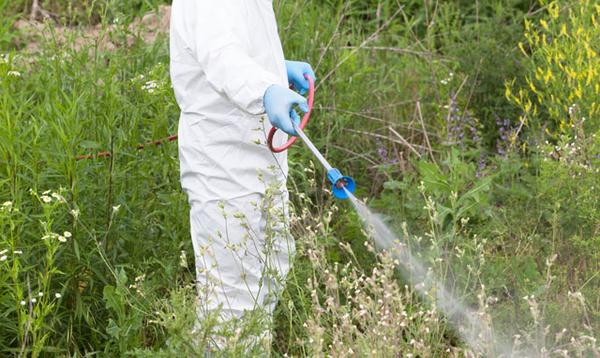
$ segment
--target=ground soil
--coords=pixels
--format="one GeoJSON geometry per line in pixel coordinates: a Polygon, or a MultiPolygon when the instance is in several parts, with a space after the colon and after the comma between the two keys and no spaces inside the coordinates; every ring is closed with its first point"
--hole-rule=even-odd
{"type": "Polygon", "coordinates": [[[59,46],[67,46],[77,51],[87,47],[96,47],[100,50],[108,51],[123,46],[131,46],[137,39],[141,39],[147,43],[153,43],[160,36],[168,33],[171,7],[166,5],[161,5],[156,12],[149,13],[140,18],[136,19],[126,27],[126,38],[114,36],[118,29],[122,29],[124,25],[116,23],[108,25],[104,24],[83,27],[81,26],[73,27],[57,25],[51,18],[43,21],[24,19],[17,20],[14,27],[20,32],[21,50],[30,53],[40,53],[45,43],[53,43],[59,46]]]}

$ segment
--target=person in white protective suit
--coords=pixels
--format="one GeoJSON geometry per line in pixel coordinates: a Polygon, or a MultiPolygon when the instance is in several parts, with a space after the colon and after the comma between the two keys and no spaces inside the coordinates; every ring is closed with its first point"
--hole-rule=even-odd
{"type": "Polygon", "coordinates": [[[285,186],[288,169],[286,153],[273,154],[266,145],[266,134],[273,125],[283,130],[274,140],[276,146],[283,144],[289,134],[295,134],[291,121],[300,119],[292,107],[307,111],[305,98],[288,88],[292,84],[298,91],[305,92],[309,85],[304,75],[315,76],[309,64],[285,61],[271,0],[173,0],[170,38],[171,76],[176,98],[181,110],[179,125],[179,150],[181,183],[191,206],[190,215],[199,297],[199,319],[218,311],[220,322],[241,318],[249,311],[263,310],[267,319],[271,316],[295,251],[294,242],[288,230],[288,193],[285,186]]]}

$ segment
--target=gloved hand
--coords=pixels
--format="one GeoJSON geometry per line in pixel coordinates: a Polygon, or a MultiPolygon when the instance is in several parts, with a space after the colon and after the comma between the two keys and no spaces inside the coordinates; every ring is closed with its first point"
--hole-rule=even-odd
{"type": "Polygon", "coordinates": [[[292,106],[297,105],[304,112],[308,111],[308,104],[306,99],[297,93],[287,88],[277,85],[271,85],[266,91],[263,100],[266,113],[270,121],[273,126],[282,130],[288,134],[296,137],[297,134],[292,124],[292,120],[298,125],[301,119],[292,106]]]}
{"type": "Polygon", "coordinates": [[[303,95],[308,91],[309,87],[309,83],[303,75],[308,75],[316,81],[316,77],[314,72],[310,64],[304,62],[290,61],[285,61],[287,72],[288,78],[288,82],[293,85],[294,89],[298,90],[303,95]]]}

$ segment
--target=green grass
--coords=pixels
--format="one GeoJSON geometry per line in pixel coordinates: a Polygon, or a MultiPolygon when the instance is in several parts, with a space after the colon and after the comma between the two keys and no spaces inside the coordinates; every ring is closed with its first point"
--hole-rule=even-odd
{"type": "MultiPolygon", "coordinates": [[[[510,344],[517,332],[524,344],[581,357],[598,355],[598,345],[590,337],[600,338],[600,210],[599,141],[589,132],[584,142],[567,133],[559,142],[525,126],[516,143],[504,143],[506,156],[497,154],[497,117],[510,119],[515,127],[522,110],[504,97],[505,81],[522,84],[535,67],[514,50],[523,38],[522,20],[546,17],[539,5],[523,1],[495,0],[479,6],[467,1],[424,2],[420,1],[316,1],[274,1],[287,58],[312,62],[320,79],[315,114],[307,132],[331,161],[358,181],[358,195],[387,217],[391,227],[406,237],[425,260],[471,308],[481,310],[510,344]],[[574,142],[583,154],[557,157],[550,147],[574,142]],[[465,125],[463,135],[450,129],[465,125]]],[[[0,356],[191,356],[201,354],[207,331],[191,336],[191,325],[194,318],[193,260],[186,199],[180,188],[176,143],[137,151],[135,145],[176,133],[178,112],[168,77],[168,45],[166,35],[148,44],[130,32],[128,25],[142,14],[157,7],[161,1],[40,2],[44,9],[58,15],[46,25],[46,39],[12,29],[13,20],[29,16],[30,2],[0,2],[9,9],[0,26],[0,94],[0,203],[11,201],[0,209],[0,253],[0,295],[0,356]],[[114,46],[109,51],[93,41],[76,50],[70,46],[89,25],[97,25],[108,34],[114,46]],[[76,161],[78,155],[110,150],[112,158],[76,161]],[[58,24],[69,26],[73,33],[60,42],[58,24]],[[24,52],[26,41],[39,41],[38,53],[24,52]],[[73,234],[63,243],[43,236],[73,234]],[[159,88],[151,94],[142,87],[155,80],[159,88]]],[[[293,231],[298,243],[298,255],[275,315],[272,355],[305,356],[463,356],[469,354],[456,331],[394,271],[392,260],[371,250],[359,220],[347,204],[333,201],[327,192],[323,170],[308,165],[314,158],[299,144],[290,150],[293,231]],[[380,299],[390,312],[381,311],[380,299]]],[[[252,336],[257,325],[253,316],[244,324],[229,329],[230,344],[223,355],[241,355],[244,348],[234,337],[252,336]]],[[[540,113],[538,123],[551,120],[540,113]]]]}

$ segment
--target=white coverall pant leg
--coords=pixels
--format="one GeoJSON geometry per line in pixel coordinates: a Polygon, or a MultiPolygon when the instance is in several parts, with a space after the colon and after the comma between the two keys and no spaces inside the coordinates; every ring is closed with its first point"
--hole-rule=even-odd
{"type": "Polygon", "coordinates": [[[182,186],[188,197],[191,208],[190,215],[191,231],[195,255],[200,319],[218,313],[220,323],[243,317],[245,313],[262,314],[266,328],[263,332],[268,338],[268,325],[278,297],[282,290],[295,250],[294,242],[288,227],[288,193],[285,187],[285,178],[287,167],[285,154],[273,155],[264,143],[264,131],[258,117],[210,120],[206,119],[195,120],[194,116],[182,115],[180,122],[180,154],[182,186]]]}

